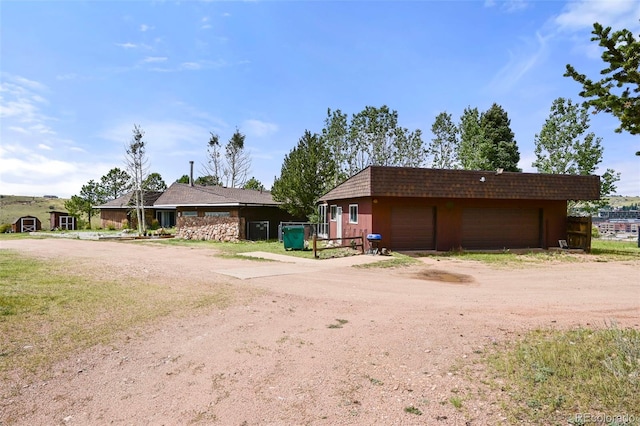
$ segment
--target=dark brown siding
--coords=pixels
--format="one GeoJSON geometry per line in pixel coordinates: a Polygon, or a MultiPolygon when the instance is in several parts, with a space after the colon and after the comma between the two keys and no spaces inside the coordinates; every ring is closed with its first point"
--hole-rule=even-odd
{"type": "Polygon", "coordinates": [[[101,227],[107,229],[112,226],[116,229],[122,229],[125,223],[129,226],[127,214],[127,210],[103,209],[100,211],[101,227]]]}
{"type": "Polygon", "coordinates": [[[462,216],[462,249],[491,249],[536,248],[541,247],[541,210],[533,208],[464,208],[462,216]]]}
{"type": "MultiPolygon", "coordinates": [[[[489,249],[518,248],[557,247],[559,239],[567,239],[567,229],[566,200],[479,200],[436,198],[432,199],[414,198],[373,197],[329,202],[343,207],[343,236],[347,237],[348,207],[349,203],[358,203],[362,219],[357,232],[376,233],[383,236],[379,246],[396,250],[424,250],[430,247],[438,251],[446,251],[462,249],[473,249],[477,246],[472,240],[478,238],[478,234],[468,236],[463,228],[463,215],[465,211],[476,219],[488,216],[491,223],[483,222],[486,227],[499,226],[500,230],[495,232],[500,238],[489,236],[487,241],[480,244],[489,249]],[[411,213],[403,221],[411,220],[425,237],[416,238],[416,245],[402,244],[403,248],[395,248],[394,227],[404,225],[396,223],[393,212],[398,209],[409,211],[415,209],[414,216],[418,216],[420,211],[425,213],[418,218],[411,218],[411,213]],[[425,230],[428,225],[428,218],[432,218],[433,227],[432,236],[425,230]],[[364,206],[371,206],[371,214],[366,213],[364,206]],[[434,244],[430,246],[427,242],[432,238],[434,244]],[[517,236],[516,240],[508,239],[517,236]],[[473,210],[479,214],[472,214],[473,210]],[[505,234],[511,236],[506,239],[505,234]]],[[[336,222],[330,222],[330,238],[336,237],[336,222]]],[[[352,226],[352,232],[357,230],[352,226]]]]}
{"type": "Polygon", "coordinates": [[[433,250],[435,247],[435,234],[434,230],[435,222],[435,208],[427,206],[423,207],[417,206],[393,206],[391,212],[391,233],[390,237],[392,250],[433,250]]]}

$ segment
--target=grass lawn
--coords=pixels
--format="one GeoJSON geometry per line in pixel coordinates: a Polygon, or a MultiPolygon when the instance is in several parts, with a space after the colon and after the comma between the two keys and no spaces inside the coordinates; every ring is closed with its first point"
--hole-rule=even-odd
{"type": "Polygon", "coordinates": [[[182,290],[171,289],[166,286],[146,281],[131,279],[113,281],[96,277],[67,262],[50,260],[46,261],[30,258],[9,250],[0,250],[0,377],[10,370],[17,369],[24,373],[35,374],[48,371],[47,367],[79,350],[110,341],[123,332],[171,314],[187,315],[201,308],[227,305],[234,298],[234,290],[229,286],[218,286],[213,292],[210,287],[196,286],[182,290]]]}
{"type": "Polygon", "coordinates": [[[511,424],[566,425],[640,425],[640,329],[621,329],[612,325],[602,329],[591,329],[581,328],[567,331],[549,330],[537,330],[529,332],[517,343],[500,345],[486,358],[493,374],[491,383],[511,424]]]}

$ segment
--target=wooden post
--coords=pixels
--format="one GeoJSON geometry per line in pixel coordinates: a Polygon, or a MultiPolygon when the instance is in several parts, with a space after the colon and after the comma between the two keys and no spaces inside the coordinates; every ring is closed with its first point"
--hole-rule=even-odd
{"type": "Polygon", "coordinates": [[[313,235],[312,242],[313,254],[314,258],[317,258],[317,237],[315,233],[313,235]]]}

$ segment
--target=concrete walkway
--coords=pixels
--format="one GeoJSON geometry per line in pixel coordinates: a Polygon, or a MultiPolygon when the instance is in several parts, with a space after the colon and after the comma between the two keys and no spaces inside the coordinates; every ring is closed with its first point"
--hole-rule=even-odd
{"type": "Polygon", "coordinates": [[[247,279],[270,276],[313,273],[324,270],[365,264],[390,259],[390,257],[377,255],[359,255],[328,259],[310,259],[259,251],[255,252],[240,253],[240,255],[248,257],[268,260],[268,262],[256,262],[247,267],[219,270],[215,272],[241,279],[247,279]]]}

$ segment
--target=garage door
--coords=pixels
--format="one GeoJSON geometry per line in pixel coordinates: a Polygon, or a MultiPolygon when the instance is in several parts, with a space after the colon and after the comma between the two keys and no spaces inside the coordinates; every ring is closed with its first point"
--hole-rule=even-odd
{"type": "Polygon", "coordinates": [[[541,246],[540,218],[541,214],[539,209],[503,208],[469,208],[463,210],[462,245],[464,249],[493,249],[526,248],[537,248],[541,246]]]}
{"type": "Polygon", "coordinates": [[[435,248],[434,235],[435,211],[433,207],[393,207],[391,217],[392,221],[391,228],[391,250],[431,250],[435,248]]]}

